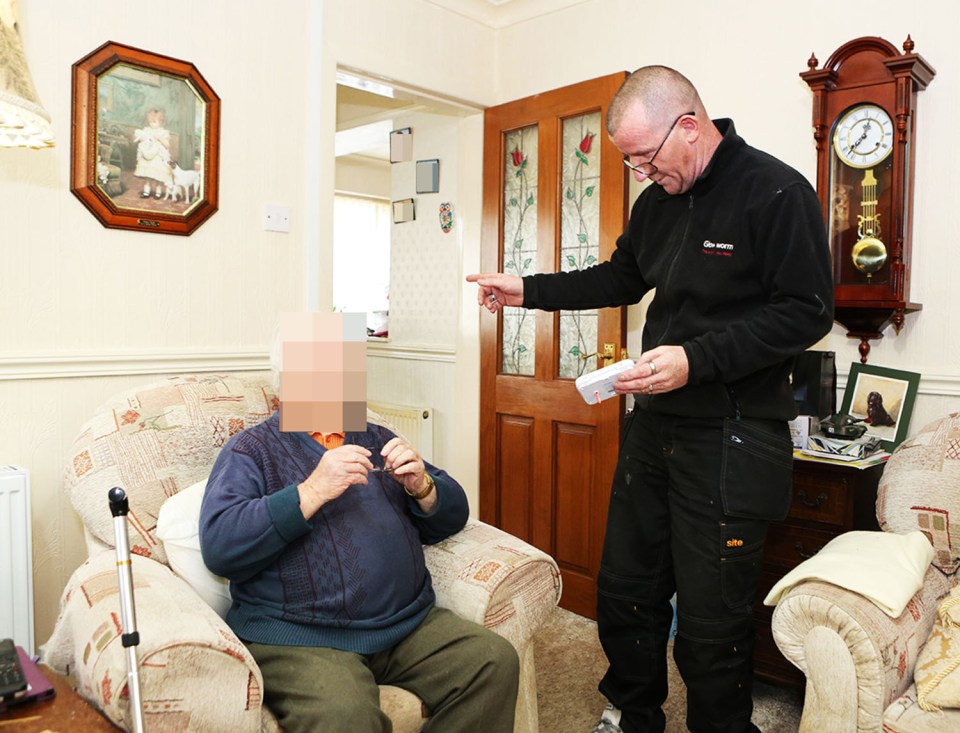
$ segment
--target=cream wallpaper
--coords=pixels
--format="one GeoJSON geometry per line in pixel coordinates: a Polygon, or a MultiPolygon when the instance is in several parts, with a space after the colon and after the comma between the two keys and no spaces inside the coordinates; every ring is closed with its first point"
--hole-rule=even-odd
{"type": "Polygon", "coordinates": [[[392,164],[392,200],[415,198],[416,218],[411,222],[393,224],[391,243],[391,342],[454,346],[457,332],[459,238],[457,197],[458,169],[457,161],[458,119],[423,113],[397,117],[394,121],[396,129],[411,127],[413,138],[412,161],[392,164]],[[439,159],[439,192],[416,194],[416,160],[439,159]],[[454,214],[454,228],[444,234],[440,228],[439,207],[442,202],[452,202],[454,214]]]}

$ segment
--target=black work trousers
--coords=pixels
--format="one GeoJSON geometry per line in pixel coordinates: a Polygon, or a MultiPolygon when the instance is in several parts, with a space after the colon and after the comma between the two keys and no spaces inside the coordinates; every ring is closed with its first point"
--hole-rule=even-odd
{"type": "Polygon", "coordinates": [[[751,719],[754,634],[752,617],[769,519],[783,519],[789,506],[792,480],[792,447],[785,421],[724,418],[693,418],[653,414],[638,408],[628,420],[613,483],[598,588],[598,627],[609,668],[598,688],[622,713],[621,723],[624,733],[663,733],[666,721],[661,707],[667,696],[666,650],[672,618],[671,597],[677,592],[678,627],[673,656],[687,689],[687,727],[695,733],[740,733],[757,730],[751,719]]]}

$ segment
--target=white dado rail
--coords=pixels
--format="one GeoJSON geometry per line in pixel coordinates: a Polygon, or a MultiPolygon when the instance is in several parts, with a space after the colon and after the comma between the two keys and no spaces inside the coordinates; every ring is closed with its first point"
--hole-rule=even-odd
{"type": "MultiPolygon", "coordinates": [[[[216,352],[184,353],[180,352],[146,353],[69,354],[38,356],[0,356],[0,381],[35,379],[59,379],[88,377],[215,372],[255,371],[269,368],[269,357],[266,351],[216,352]]],[[[450,363],[456,363],[456,349],[444,346],[409,344],[401,345],[378,339],[368,341],[368,357],[450,363]]],[[[960,397],[960,375],[932,375],[922,374],[918,392],[922,395],[960,397]]],[[[838,370],[838,399],[842,396],[849,372],[838,370]]]]}
{"type": "Polygon", "coordinates": [[[74,354],[39,356],[6,357],[0,356],[0,381],[36,379],[62,379],[91,377],[214,372],[259,371],[269,368],[269,355],[264,352],[215,352],[185,353],[179,352],[74,354]]]}
{"type": "Polygon", "coordinates": [[[394,344],[388,341],[379,339],[370,339],[368,343],[367,353],[368,357],[373,357],[421,361],[427,361],[455,363],[456,359],[456,351],[452,347],[431,345],[403,344],[394,344]]]}
{"type": "MultiPolygon", "coordinates": [[[[265,351],[219,352],[180,352],[72,354],[17,356],[0,356],[0,381],[39,379],[60,379],[135,375],[254,371],[269,369],[269,354],[265,351]]],[[[456,354],[453,348],[411,344],[395,345],[387,341],[373,340],[368,342],[368,357],[452,363],[456,362],[456,354]]],[[[960,384],[956,392],[960,395],[960,384]]]]}

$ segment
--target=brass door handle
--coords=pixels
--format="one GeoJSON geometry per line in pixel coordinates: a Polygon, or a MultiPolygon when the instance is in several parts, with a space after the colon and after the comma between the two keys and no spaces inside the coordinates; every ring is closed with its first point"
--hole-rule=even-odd
{"type": "MultiPolygon", "coordinates": [[[[604,343],[603,348],[603,352],[595,352],[591,354],[580,354],[580,358],[585,360],[594,357],[598,357],[598,368],[611,364],[612,364],[615,358],[616,350],[616,345],[612,343],[604,343]]],[[[621,355],[625,354],[626,350],[622,348],[621,355]]]]}

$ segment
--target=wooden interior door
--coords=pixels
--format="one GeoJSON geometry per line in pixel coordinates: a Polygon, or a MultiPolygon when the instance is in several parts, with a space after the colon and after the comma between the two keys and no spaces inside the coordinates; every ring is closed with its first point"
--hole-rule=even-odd
{"type": "MultiPolygon", "coordinates": [[[[480,517],[546,551],[558,561],[563,577],[562,607],[592,618],[596,615],[596,586],[611,483],[618,451],[624,398],[614,398],[588,406],[575,389],[575,377],[605,364],[595,355],[611,344],[613,361],[618,360],[626,341],[624,308],[552,313],[504,307],[496,316],[483,311],[481,327],[481,411],[480,517]]],[[[585,268],[608,258],[627,220],[627,169],[602,127],[608,103],[627,75],[619,73],[490,108],[485,112],[482,270],[522,275],[585,268]]]]}

